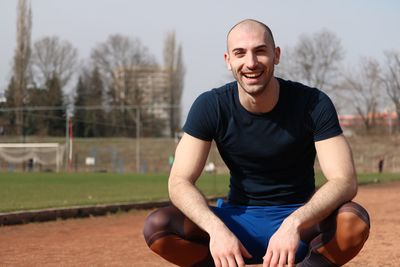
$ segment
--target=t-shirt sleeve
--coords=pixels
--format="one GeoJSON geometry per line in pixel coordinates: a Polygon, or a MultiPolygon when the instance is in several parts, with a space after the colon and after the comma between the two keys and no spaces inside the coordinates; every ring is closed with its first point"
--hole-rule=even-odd
{"type": "Polygon", "coordinates": [[[185,123],[183,127],[183,131],[188,134],[197,138],[201,139],[205,141],[211,141],[215,136],[216,130],[217,128],[218,118],[217,99],[212,91],[207,91],[209,92],[202,93],[194,102],[189,111],[188,116],[185,123]]]}
{"type": "Polygon", "coordinates": [[[317,97],[317,100],[311,112],[311,116],[313,121],[314,127],[314,141],[319,141],[323,140],[342,134],[342,130],[340,126],[337,113],[333,103],[329,97],[324,93],[320,91],[317,97]]]}

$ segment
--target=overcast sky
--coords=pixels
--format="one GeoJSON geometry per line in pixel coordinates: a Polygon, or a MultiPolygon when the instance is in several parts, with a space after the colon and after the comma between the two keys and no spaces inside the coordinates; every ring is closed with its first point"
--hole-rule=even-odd
{"type": "MultiPolygon", "coordinates": [[[[302,1],[296,0],[262,1],[212,0],[193,1],[177,0],[147,0],[143,1],[129,0],[31,0],[33,19],[32,42],[42,37],[55,35],[72,43],[79,51],[80,59],[87,59],[91,51],[97,44],[106,40],[109,35],[118,33],[133,37],[138,37],[161,64],[164,38],[168,31],[175,30],[177,41],[182,45],[186,68],[185,85],[183,99],[183,119],[191,104],[197,95],[204,91],[221,85],[230,79],[230,75],[226,68],[223,60],[226,32],[237,22],[246,18],[253,18],[264,22],[271,27],[277,43],[285,54],[285,47],[293,47],[301,34],[312,34],[326,28],[333,32],[342,40],[342,44],[346,51],[346,65],[355,67],[360,57],[372,57],[382,61],[384,50],[393,49],[400,50],[400,0],[308,0],[302,1]]],[[[15,44],[16,18],[16,10],[17,0],[0,0],[0,92],[5,89],[9,81],[15,44]]]]}

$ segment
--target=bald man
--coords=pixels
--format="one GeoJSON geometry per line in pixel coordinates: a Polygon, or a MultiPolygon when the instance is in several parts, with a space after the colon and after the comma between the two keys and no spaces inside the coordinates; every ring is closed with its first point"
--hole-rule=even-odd
{"type": "Polygon", "coordinates": [[[280,48],[276,47],[271,30],[261,22],[249,19],[237,23],[229,32],[227,38],[227,51],[224,56],[227,67],[233,74],[235,81],[203,93],[194,101],[183,128],[184,134],[176,149],[175,160],[170,173],[168,187],[172,205],[155,211],[149,215],[145,223],[144,232],[145,239],[151,250],[178,266],[205,266],[232,267],[263,263],[263,267],[282,266],[341,266],[357,255],[368,237],[370,225],[368,213],[358,204],[351,201],[357,193],[357,180],[351,151],[340,127],[334,106],[328,96],[318,89],[275,77],[274,70],[280,59],[280,48]],[[220,154],[230,171],[230,191],[226,202],[219,200],[216,206],[209,206],[205,198],[195,185],[203,170],[213,139],[216,143],[220,154]],[[316,155],[327,182],[316,191],[313,165],[316,155]]]}

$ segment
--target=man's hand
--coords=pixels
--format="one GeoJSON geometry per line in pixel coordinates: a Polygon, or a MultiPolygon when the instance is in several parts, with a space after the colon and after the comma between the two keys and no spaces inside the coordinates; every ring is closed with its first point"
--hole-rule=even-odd
{"type": "Polygon", "coordinates": [[[264,257],[263,267],[285,267],[283,266],[294,267],[295,265],[295,257],[297,249],[300,243],[300,235],[294,222],[293,222],[289,216],[282,224],[269,241],[267,251],[264,257]]]}
{"type": "Polygon", "coordinates": [[[243,257],[249,258],[253,257],[250,254],[236,236],[226,228],[222,228],[217,230],[210,234],[210,251],[214,261],[216,267],[245,267],[243,257]]]}

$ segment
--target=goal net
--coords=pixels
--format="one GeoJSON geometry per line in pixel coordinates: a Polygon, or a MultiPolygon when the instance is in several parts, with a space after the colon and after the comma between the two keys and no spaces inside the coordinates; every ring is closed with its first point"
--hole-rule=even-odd
{"type": "Polygon", "coordinates": [[[10,164],[27,163],[31,164],[31,168],[35,165],[45,166],[47,168],[54,167],[57,172],[60,170],[60,166],[62,165],[65,148],[65,146],[57,143],[0,143],[0,160],[10,164]]]}

